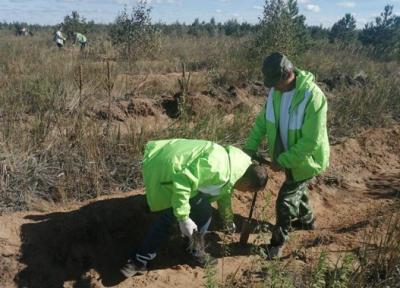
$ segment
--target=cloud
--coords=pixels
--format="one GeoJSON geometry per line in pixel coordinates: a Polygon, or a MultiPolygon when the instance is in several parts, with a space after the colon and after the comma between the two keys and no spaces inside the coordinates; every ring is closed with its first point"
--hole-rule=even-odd
{"type": "Polygon", "coordinates": [[[222,13],[222,10],[221,9],[216,9],[216,13],[220,13],[218,14],[222,13]]]}
{"type": "Polygon", "coordinates": [[[320,7],[317,5],[311,4],[307,4],[306,7],[307,10],[317,13],[320,11],[320,7]]]}
{"type": "Polygon", "coordinates": [[[306,4],[310,2],[310,0],[298,0],[297,2],[300,4],[306,4]]]}
{"type": "Polygon", "coordinates": [[[238,13],[232,13],[232,16],[238,18],[240,17],[240,14],[238,13]]]}
{"type": "Polygon", "coordinates": [[[256,5],[254,6],[253,7],[253,8],[258,10],[262,10],[265,9],[261,6],[256,5]]]}
{"type": "Polygon", "coordinates": [[[343,2],[341,2],[337,3],[337,6],[347,8],[352,8],[356,6],[355,2],[351,2],[345,1],[343,2]]]}

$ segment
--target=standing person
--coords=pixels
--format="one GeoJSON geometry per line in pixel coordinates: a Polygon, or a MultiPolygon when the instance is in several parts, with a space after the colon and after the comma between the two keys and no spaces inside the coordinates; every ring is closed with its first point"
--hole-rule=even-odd
{"type": "Polygon", "coordinates": [[[310,230],[315,229],[315,219],[308,201],[307,181],[327,168],[329,163],[329,154],[330,150],[326,124],[327,118],[327,102],[323,93],[314,81],[313,74],[296,68],[286,56],[280,53],[273,53],[264,59],[262,70],[265,86],[270,88],[267,103],[258,116],[245,144],[245,150],[251,157],[256,157],[259,145],[264,138],[268,141],[269,153],[272,160],[272,169],[276,171],[285,171],[286,179],[279,192],[276,202],[276,224],[272,232],[271,242],[266,247],[268,258],[280,258],[284,243],[288,238],[289,229],[296,228],[310,230]]]}
{"type": "Polygon", "coordinates": [[[80,45],[80,50],[83,51],[86,46],[87,42],[87,40],[86,36],[80,33],[76,32],[74,32],[74,45],[78,42],[80,45]]]}
{"type": "Polygon", "coordinates": [[[66,39],[63,35],[61,31],[61,29],[57,30],[54,36],[54,40],[56,43],[57,47],[61,49],[64,45],[64,43],[66,40],[66,39]]]}
{"type": "MultiPolygon", "coordinates": [[[[153,223],[144,239],[131,258],[121,271],[127,278],[142,273],[146,270],[148,263],[156,257],[157,249],[168,240],[173,226],[178,224],[182,234],[194,241],[194,234],[199,235],[202,241],[211,221],[212,209],[210,202],[217,201],[218,209],[226,227],[235,228],[231,203],[231,199],[234,188],[244,191],[252,191],[264,188],[267,180],[265,169],[252,163],[250,157],[239,149],[232,146],[223,147],[210,141],[200,140],[175,139],[169,140],[151,141],[146,145],[142,170],[144,179],[146,198],[151,211],[162,211],[157,220],[153,223]]],[[[217,261],[204,252],[194,249],[189,251],[193,259],[198,265],[215,264],[217,261]]]]}

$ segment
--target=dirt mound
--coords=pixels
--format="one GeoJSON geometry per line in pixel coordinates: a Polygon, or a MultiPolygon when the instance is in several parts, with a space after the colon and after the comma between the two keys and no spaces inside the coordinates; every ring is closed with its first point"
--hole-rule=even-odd
{"type": "MultiPolygon", "coordinates": [[[[160,251],[160,255],[147,274],[129,279],[123,279],[118,270],[143,236],[154,216],[147,212],[142,189],[126,194],[121,194],[90,201],[83,204],[74,203],[63,206],[45,208],[46,212],[20,212],[0,215],[0,287],[172,287],[199,287],[205,282],[203,269],[189,265],[179,233],[160,251]]],[[[400,213],[400,124],[391,128],[370,130],[333,146],[331,166],[327,172],[317,178],[309,185],[311,202],[317,219],[317,229],[313,231],[294,231],[284,252],[288,268],[298,271],[305,271],[314,267],[321,251],[326,251],[333,264],[345,251],[356,251],[366,240],[366,233],[384,225],[387,218],[393,213],[400,213]]],[[[217,278],[235,277],[239,287],[248,287],[252,283],[261,281],[258,267],[254,266],[258,258],[253,248],[268,241],[269,236],[256,231],[251,235],[248,247],[240,247],[237,243],[240,235],[226,236],[219,231],[218,222],[214,222],[208,240],[210,253],[219,259],[217,278]]],[[[274,201],[283,178],[283,174],[270,172],[270,182],[258,199],[254,218],[268,217],[268,222],[259,221],[254,223],[265,227],[274,222],[274,201]],[[272,198],[270,202],[260,200],[272,198]]],[[[247,214],[252,197],[251,193],[235,193],[233,203],[238,231],[243,220],[247,214]]]]}
{"type": "MultiPolygon", "coordinates": [[[[173,95],[164,95],[157,99],[151,99],[127,94],[124,98],[129,100],[119,99],[112,103],[110,109],[107,103],[102,103],[92,109],[94,116],[101,120],[107,120],[110,112],[112,120],[124,122],[133,117],[139,117],[143,118],[155,116],[155,117],[164,115],[172,119],[177,119],[180,115],[179,106],[183,96],[180,92],[173,95]]],[[[245,89],[241,89],[231,86],[221,94],[213,96],[206,92],[193,94],[189,93],[186,97],[186,106],[188,114],[193,116],[207,114],[210,110],[215,110],[227,113],[232,113],[238,109],[245,109],[254,113],[258,112],[264,100],[264,97],[256,97],[252,95],[245,89]]]]}
{"type": "Polygon", "coordinates": [[[359,135],[355,138],[348,139],[342,143],[332,146],[330,166],[328,172],[323,175],[324,179],[332,179],[329,181],[334,181],[345,185],[351,183],[361,182],[368,177],[387,171],[387,172],[400,169],[400,126],[398,125],[391,128],[367,130],[359,135]]]}
{"type": "Polygon", "coordinates": [[[362,86],[368,83],[368,75],[363,71],[361,71],[356,74],[352,76],[345,74],[340,74],[334,75],[328,78],[323,79],[321,82],[326,85],[329,90],[332,90],[339,87],[343,85],[346,86],[362,86]]]}
{"type": "MultiPolygon", "coordinates": [[[[190,115],[207,115],[210,110],[216,110],[228,114],[232,113],[236,110],[243,110],[252,111],[252,113],[257,113],[265,99],[251,95],[244,89],[239,89],[232,86],[227,89],[224,94],[220,94],[213,96],[206,92],[186,95],[187,111],[190,115]]],[[[164,108],[164,112],[171,118],[178,118],[180,113],[179,110],[179,106],[182,96],[179,92],[173,96],[163,96],[159,103],[164,108]]]]}
{"type": "Polygon", "coordinates": [[[104,120],[108,119],[110,113],[113,120],[121,121],[125,121],[128,117],[132,117],[137,116],[142,117],[153,116],[161,114],[158,104],[154,100],[143,98],[132,98],[129,100],[119,100],[112,104],[109,110],[108,104],[103,104],[99,107],[94,109],[95,115],[100,119],[104,120]]]}
{"type": "MultiPolygon", "coordinates": [[[[113,96],[116,97],[127,94],[134,94],[137,98],[140,94],[145,95],[158,95],[162,91],[179,91],[179,86],[178,82],[182,77],[182,73],[173,72],[162,74],[155,73],[139,74],[119,74],[116,78],[114,85],[113,96]]],[[[207,73],[203,72],[191,72],[190,85],[192,91],[203,91],[207,86],[207,73]]]]}

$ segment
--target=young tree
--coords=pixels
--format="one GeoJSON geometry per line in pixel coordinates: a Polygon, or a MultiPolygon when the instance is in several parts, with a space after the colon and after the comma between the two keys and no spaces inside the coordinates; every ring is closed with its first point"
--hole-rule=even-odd
{"type": "Polygon", "coordinates": [[[132,60],[136,60],[142,57],[151,57],[160,49],[160,39],[159,30],[151,22],[151,8],[147,6],[147,1],[143,1],[136,5],[138,6],[133,7],[132,12],[129,16],[126,6],[124,9],[117,17],[110,31],[111,43],[118,48],[122,56],[132,60]]]}
{"type": "Polygon", "coordinates": [[[217,35],[217,28],[216,21],[214,17],[213,16],[210,20],[210,22],[205,24],[205,29],[207,33],[207,35],[212,37],[217,35]]]}
{"type": "Polygon", "coordinates": [[[333,25],[329,35],[330,42],[334,42],[334,41],[338,40],[345,43],[351,43],[355,41],[357,37],[356,28],[356,21],[354,17],[350,14],[348,12],[345,16],[333,25]]]}
{"type": "Polygon", "coordinates": [[[240,25],[236,19],[230,19],[224,23],[224,27],[225,35],[232,36],[238,36],[240,33],[240,25]]]}
{"type": "Polygon", "coordinates": [[[257,55],[265,55],[273,51],[279,51],[291,56],[303,51],[308,47],[310,38],[309,33],[305,25],[305,17],[299,14],[298,8],[296,0],[265,0],[263,15],[260,21],[260,25],[261,29],[256,37],[254,48],[257,55]]]}
{"type": "Polygon", "coordinates": [[[87,33],[87,26],[86,19],[80,15],[77,11],[72,11],[71,15],[68,15],[64,17],[64,21],[62,24],[63,29],[62,27],[64,33],[68,39],[73,39],[73,34],[74,32],[87,33]]]}
{"type": "Polygon", "coordinates": [[[322,27],[322,25],[318,26],[309,26],[308,28],[310,35],[313,40],[327,40],[329,37],[330,32],[329,29],[322,27]]]}
{"type": "Polygon", "coordinates": [[[199,18],[196,18],[193,23],[189,26],[188,34],[194,36],[198,37],[201,36],[202,32],[201,30],[202,30],[201,24],[199,18]]]}
{"type": "Polygon", "coordinates": [[[389,58],[393,56],[399,58],[400,48],[400,17],[393,14],[393,6],[387,4],[380,16],[375,18],[375,23],[367,23],[361,33],[359,38],[361,42],[365,45],[369,45],[374,47],[376,52],[377,52],[378,56],[385,58],[389,58]]]}

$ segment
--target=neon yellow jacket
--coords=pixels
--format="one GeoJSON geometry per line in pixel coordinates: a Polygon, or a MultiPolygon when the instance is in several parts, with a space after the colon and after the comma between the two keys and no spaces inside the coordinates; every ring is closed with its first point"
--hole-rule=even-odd
{"type": "Polygon", "coordinates": [[[143,175],[147,202],[151,211],[159,211],[173,207],[174,214],[178,220],[184,220],[188,218],[190,213],[189,199],[197,195],[199,190],[210,195],[210,202],[217,201],[220,214],[225,221],[233,220],[233,216],[231,204],[231,196],[234,184],[241,178],[251,163],[251,158],[241,150],[232,146],[224,147],[209,141],[201,140],[173,139],[169,140],[149,141],[145,148],[143,166],[143,175]]]}
{"type": "Polygon", "coordinates": [[[327,102],[323,93],[315,83],[313,75],[309,72],[303,71],[296,69],[296,84],[295,91],[289,111],[288,151],[284,151],[278,137],[280,137],[278,128],[280,115],[281,92],[271,89],[269,95],[266,105],[259,114],[251,131],[245,145],[245,149],[253,153],[257,151],[262,140],[266,138],[268,143],[269,153],[271,159],[285,169],[290,170],[295,181],[299,181],[308,179],[322,172],[328,167],[330,150],[326,126],[327,114],[327,102]]]}
{"type": "Polygon", "coordinates": [[[86,43],[87,41],[87,40],[86,36],[80,33],[76,33],[76,41],[80,43],[86,43]]]}

